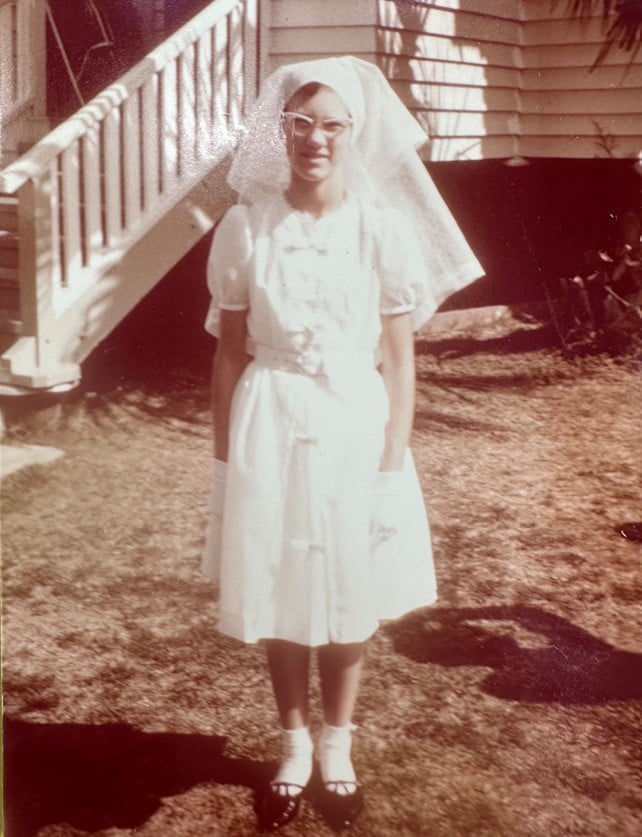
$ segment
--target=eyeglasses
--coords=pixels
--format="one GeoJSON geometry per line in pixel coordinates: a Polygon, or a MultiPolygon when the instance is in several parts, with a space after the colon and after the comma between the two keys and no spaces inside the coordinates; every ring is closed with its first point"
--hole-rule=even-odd
{"type": "Polygon", "coordinates": [[[294,112],[283,112],[282,116],[283,120],[284,126],[293,136],[300,137],[305,137],[310,135],[318,126],[327,139],[333,139],[337,137],[348,127],[354,122],[350,117],[342,118],[332,117],[320,120],[315,120],[306,115],[294,112]]]}

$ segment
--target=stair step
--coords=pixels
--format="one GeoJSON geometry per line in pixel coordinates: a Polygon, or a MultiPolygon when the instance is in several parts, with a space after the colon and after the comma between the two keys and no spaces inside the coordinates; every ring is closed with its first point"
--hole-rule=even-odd
{"type": "Polygon", "coordinates": [[[10,232],[17,233],[18,229],[18,201],[15,197],[0,195],[0,230],[5,230],[10,232]]]}
{"type": "Polygon", "coordinates": [[[8,308],[0,308],[0,332],[14,334],[22,334],[22,323],[20,319],[20,312],[14,309],[8,308]]]}
{"type": "Polygon", "coordinates": [[[9,310],[18,310],[20,306],[20,297],[19,288],[14,285],[4,285],[0,284],[0,309],[9,310]]]}
{"type": "Polygon", "coordinates": [[[20,314],[20,290],[18,264],[19,260],[18,213],[17,215],[18,202],[15,197],[0,195],[0,332],[5,334],[18,335],[22,333],[22,324],[20,314]]]}
{"type": "Polygon", "coordinates": [[[0,287],[12,287],[19,288],[19,271],[15,268],[4,267],[0,266],[0,287]]]}
{"type": "Polygon", "coordinates": [[[19,261],[19,238],[16,233],[4,230],[0,230],[0,267],[9,268],[17,268],[19,261]]]}

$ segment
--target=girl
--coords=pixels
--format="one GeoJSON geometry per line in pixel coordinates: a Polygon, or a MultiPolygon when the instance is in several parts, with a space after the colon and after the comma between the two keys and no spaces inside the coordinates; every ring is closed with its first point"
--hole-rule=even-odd
{"type": "Polygon", "coordinates": [[[212,378],[215,458],[210,521],[204,556],[205,574],[220,579],[220,631],[248,643],[263,641],[282,728],[282,761],[258,808],[261,826],[276,829],[294,818],[313,767],[313,744],[309,733],[308,676],[311,648],[317,649],[324,717],[317,752],[322,782],[319,806],[333,827],[349,826],[361,809],[363,797],[350,759],[352,720],[365,644],[380,622],[434,602],[436,591],[426,514],[408,443],[413,417],[414,379],[413,333],[447,296],[482,273],[415,151],[427,139],[375,66],[350,56],[301,63],[281,68],[265,83],[229,173],[240,200],[222,219],[214,239],[207,273],[213,299],[206,326],[218,339],[212,378]]]}

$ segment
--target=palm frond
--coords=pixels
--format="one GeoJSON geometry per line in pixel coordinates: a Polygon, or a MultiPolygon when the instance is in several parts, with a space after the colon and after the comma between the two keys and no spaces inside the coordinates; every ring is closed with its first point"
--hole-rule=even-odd
{"type": "MultiPolygon", "coordinates": [[[[601,14],[605,30],[604,41],[591,68],[593,70],[602,63],[612,49],[618,48],[631,53],[629,64],[630,67],[642,46],[642,0],[566,0],[566,6],[570,15],[579,19],[587,19],[594,16],[601,6],[601,14]]],[[[552,5],[556,6],[559,0],[552,0],[552,5]]]]}
{"type": "MultiPolygon", "coordinates": [[[[618,0],[614,3],[610,0],[602,0],[608,6],[614,5],[614,17],[607,30],[604,42],[591,69],[597,67],[614,47],[618,48],[631,53],[629,66],[632,64],[642,45],[642,0],[618,0]]],[[[574,3],[582,3],[590,2],[594,0],[573,0],[574,3]]]]}
{"type": "Polygon", "coordinates": [[[602,5],[602,17],[606,20],[610,15],[618,0],[568,0],[568,3],[571,15],[583,18],[592,16],[596,6],[602,5]]]}

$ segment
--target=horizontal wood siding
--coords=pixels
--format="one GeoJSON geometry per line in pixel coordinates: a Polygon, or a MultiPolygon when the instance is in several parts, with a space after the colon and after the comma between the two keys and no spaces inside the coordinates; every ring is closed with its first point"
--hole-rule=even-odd
{"type": "Polygon", "coordinates": [[[476,159],[492,156],[509,157],[515,153],[518,131],[517,113],[519,105],[520,69],[519,53],[520,29],[518,0],[440,0],[414,3],[379,0],[378,52],[380,65],[405,103],[416,115],[430,139],[423,154],[429,160],[476,159]]]}
{"type": "MultiPolygon", "coordinates": [[[[522,75],[523,79],[522,83],[524,91],[537,91],[543,93],[550,91],[554,93],[587,91],[587,68],[580,66],[540,66],[533,68],[525,66],[522,75]]],[[[642,98],[642,63],[636,63],[625,73],[625,69],[620,65],[606,65],[599,68],[600,88],[609,90],[617,87],[621,91],[631,91],[640,93],[639,102],[642,98]]],[[[589,77],[589,83],[593,83],[597,78],[593,72],[589,77]]],[[[637,109],[641,109],[639,103],[637,109]]]]}
{"type": "Polygon", "coordinates": [[[264,0],[269,49],[265,72],[290,61],[349,53],[377,62],[430,137],[423,153],[427,160],[472,159],[521,156],[634,156],[642,150],[642,51],[629,68],[630,54],[615,49],[598,69],[589,72],[604,39],[604,26],[600,13],[585,21],[570,17],[568,0],[354,0],[264,0]]]}
{"type": "Polygon", "coordinates": [[[579,20],[569,18],[567,0],[551,3],[538,0],[523,0],[522,88],[520,124],[521,128],[520,153],[526,156],[620,157],[635,156],[642,150],[642,53],[638,54],[630,67],[631,55],[619,49],[613,49],[602,64],[590,72],[604,39],[604,25],[597,5],[595,14],[591,19],[579,20]]]}
{"type": "Polygon", "coordinates": [[[344,54],[351,54],[372,61],[376,61],[376,0],[277,0],[263,1],[262,10],[264,22],[263,31],[269,45],[269,50],[262,63],[263,76],[267,75],[280,66],[291,62],[344,54]]]}

